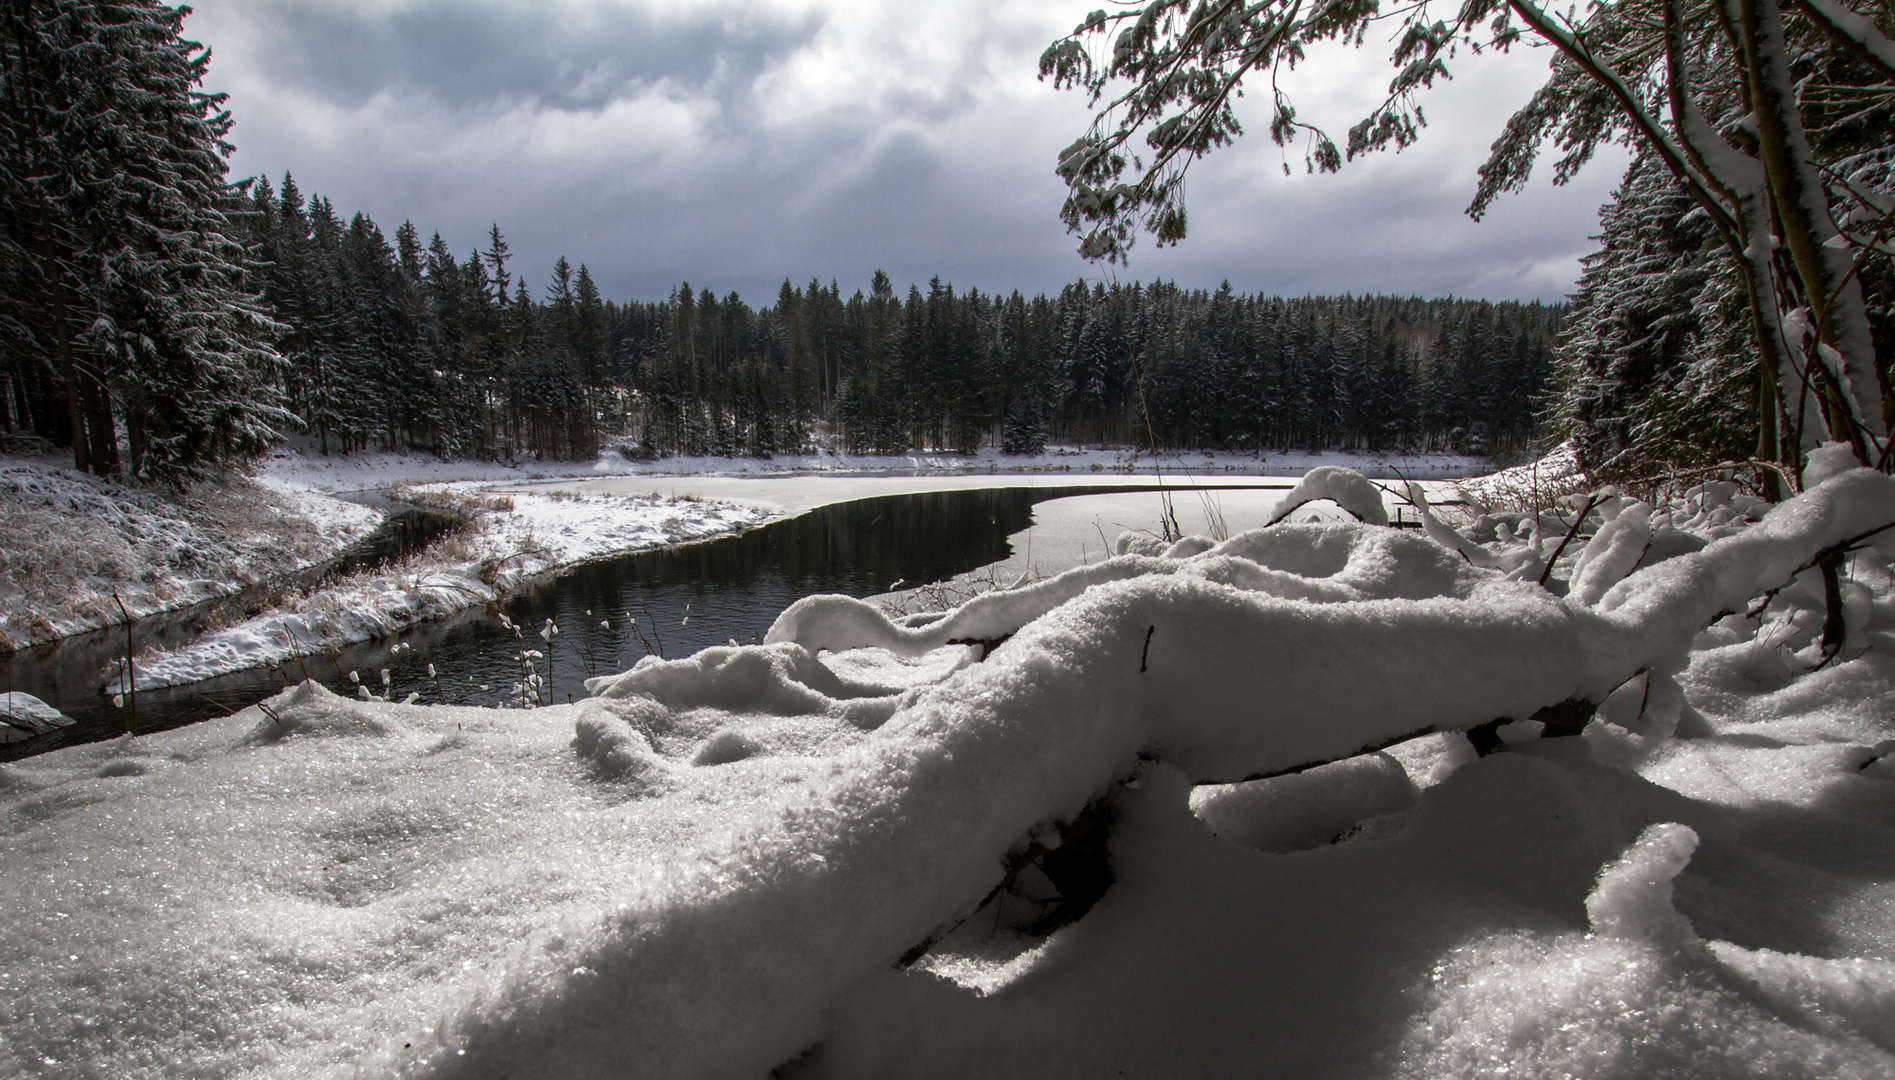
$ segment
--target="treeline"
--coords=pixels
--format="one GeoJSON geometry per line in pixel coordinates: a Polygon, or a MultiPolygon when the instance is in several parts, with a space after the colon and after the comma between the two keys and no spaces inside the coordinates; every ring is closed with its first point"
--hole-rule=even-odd
{"type": "Polygon", "coordinates": [[[550,458],[583,458],[599,453],[603,432],[623,429],[630,397],[607,363],[606,308],[587,269],[558,261],[544,300],[534,301],[523,278],[513,276],[507,244],[496,226],[485,250],[457,260],[436,233],[425,246],[409,222],[397,228],[392,242],[368,216],[359,213],[343,224],[328,199],[305,199],[288,175],[279,190],[262,180],[252,187],[243,221],[250,231],[263,301],[280,326],[276,345],[284,360],[283,397],[324,453],[370,448],[428,450],[446,457],[507,458],[521,453],[550,458]]]}
{"type": "Polygon", "coordinates": [[[258,299],[246,230],[230,216],[240,209],[224,179],[230,121],[219,96],[199,92],[208,53],[178,36],[185,10],[150,1],[17,0],[0,6],[0,437],[22,427],[71,450],[78,469],[152,477],[179,477],[204,463],[255,456],[297,421],[277,406],[283,367],[270,342],[274,330],[258,299]]]}
{"type": "Polygon", "coordinates": [[[636,454],[767,455],[808,449],[819,440],[855,452],[1037,450],[1050,441],[1261,450],[1325,448],[1509,453],[1526,447],[1564,307],[1382,297],[1285,299],[1155,284],[1070,285],[1056,297],[959,291],[938,279],[899,296],[885,273],[846,298],[836,283],[784,284],[773,303],[753,308],[738,296],[680,285],[664,302],[607,302],[585,266],[559,261],[544,282],[528,283],[495,225],[483,249],[460,256],[406,222],[390,237],[363,213],[344,219],[326,198],[305,198],[292,180],[227,183],[224,99],[200,91],[208,52],[180,38],[181,11],[153,0],[23,0],[0,8],[0,439],[23,430],[70,449],[78,469],[172,481],[256,455],[287,432],[308,431],[323,452],[402,448],[467,458],[587,458],[616,443],[636,454]]]}
{"type": "MultiPolygon", "coordinates": [[[[1754,167],[1766,222],[1777,234],[1750,239],[1720,223],[1662,156],[1643,146],[1602,215],[1601,249],[1588,257],[1558,349],[1545,418],[1550,438],[1572,440],[1585,471],[1599,479],[1641,486],[1749,459],[1772,463],[1791,478],[1821,440],[1854,441],[1867,462],[1888,468],[1889,455],[1875,452],[1874,422],[1895,423],[1895,293],[1895,98],[1888,59],[1848,44],[1850,33],[1885,42],[1895,30],[1895,12],[1885,5],[1850,17],[1847,33],[1816,7],[1785,8],[1780,42],[1787,80],[1799,91],[1778,101],[1776,123],[1797,135],[1807,171],[1764,169],[1747,155],[1772,153],[1758,138],[1758,57],[1725,38],[1732,26],[1711,20],[1700,32],[1690,88],[1707,126],[1692,137],[1723,141],[1719,168],[1754,167]]],[[[1660,23],[1631,22],[1622,33],[1660,34],[1660,23]]]]}
{"type": "Polygon", "coordinates": [[[281,324],[287,400],[325,449],[426,449],[448,456],[591,457],[611,438],[642,454],[764,456],[807,449],[819,427],[853,454],[919,450],[1036,452],[1048,442],[1148,443],[1171,448],[1516,451],[1526,448],[1563,308],[1546,305],[1383,297],[1281,298],[1181,289],[1172,284],[1070,285],[1056,298],[960,291],[938,279],[898,296],[885,273],[846,298],[836,283],[783,284],[773,304],[754,309],[739,296],[681,285],[661,303],[603,301],[587,268],[558,260],[537,301],[495,225],[484,249],[456,259],[437,234],[424,243],[407,222],[390,238],[363,213],[343,222],[326,198],[304,199],[291,178],[254,186],[249,215],[267,307],[281,324]]]}

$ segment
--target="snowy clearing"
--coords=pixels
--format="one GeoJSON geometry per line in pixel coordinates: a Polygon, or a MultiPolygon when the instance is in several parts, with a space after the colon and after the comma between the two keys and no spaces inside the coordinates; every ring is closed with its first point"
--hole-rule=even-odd
{"type": "Polygon", "coordinates": [[[260,463],[262,474],[289,486],[332,492],[378,490],[400,482],[430,483],[482,480],[514,484],[591,477],[635,477],[839,475],[944,476],[967,475],[1163,474],[1169,478],[1240,476],[1296,477],[1320,465],[1338,465],[1383,478],[1436,479],[1478,475],[1493,470],[1490,459],[1450,454],[1368,454],[1335,452],[1250,454],[1225,451],[1151,454],[1137,448],[1052,446],[1037,455],[1006,455],[989,448],[972,455],[920,452],[898,455],[848,455],[830,451],[766,458],[671,457],[637,461],[611,451],[593,461],[445,462],[431,456],[385,453],[320,456],[308,448],[306,440],[293,440],[260,463]]]}
{"type": "Polygon", "coordinates": [[[764,1077],[1252,1075],[1261,1065],[1290,1076],[1888,1076],[1895,1061],[1895,688],[1895,480],[1860,469],[1768,512],[1715,483],[1665,507],[1610,499],[1545,590],[1533,583],[1563,531],[1551,516],[1497,515],[1435,538],[1360,523],[1299,523],[1158,550],[1134,535],[1121,556],[939,614],[891,620],[870,604],[822,596],[792,605],[760,646],[717,648],[598,680],[586,702],[537,710],[420,707],[340,698],[308,683],[238,715],[154,736],[66,749],[1,768],[0,1072],[52,1076],[764,1077]],[[1856,545],[1843,587],[1847,643],[1825,664],[1810,624],[1823,610],[1803,567],[1840,544],[1856,545]],[[1603,703],[1577,738],[1552,735],[1575,698],[1603,703]],[[1511,717],[1483,758],[1460,731],[1511,717]]]}

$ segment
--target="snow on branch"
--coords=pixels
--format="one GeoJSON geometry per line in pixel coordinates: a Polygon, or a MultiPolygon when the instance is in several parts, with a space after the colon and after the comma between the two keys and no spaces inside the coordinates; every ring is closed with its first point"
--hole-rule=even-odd
{"type": "MultiPolygon", "coordinates": [[[[649,658],[581,707],[579,750],[630,768],[663,771],[646,739],[672,716],[828,714],[876,729],[830,760],[838,786],[730,837],[726,855],[677,888],[690,902],[650,903],[510,965],[504,985],[472,1004],[427,1053],[441,1075],[463,1075],[455,1061],[479,1061],[484,1074],[604,1072],[634,1058],[652,1075],[692,1075],[712,1045],[722,1065],[759,1072],[795,1052],[829,1000],[979,904],[1002,878],[1009,846],[1046,822],[1068,821],[1151,758],[1197,781],[1233,780],[1339,758],[1420,730],[1464,728],[1576,698],[1598,702],[1640,672],[1672,673],[1711,619],[1784,582],[1821,552],[1895,523],[1895,478],[1857,468],[1776,507],[1757,525],[1629,574],[1589,605],[1483,569],[1421,536],[1360,524],[1291,524],[1245,534],[1187,559],[1123,556],[1010,593],[985,595],[940,618],[896,622],[847,597],[815,597],[791,606],[761,646],[713,649],[679,662],[649,658]],[[1013,636],[984,663],[965,664],[937,683],[883,696],[830,670],[860,648],[915,654],[959,636],[1013,636]]],[[[1618,927],[1634,906],[1608,877],[1593,915],[1618,927]]]]}

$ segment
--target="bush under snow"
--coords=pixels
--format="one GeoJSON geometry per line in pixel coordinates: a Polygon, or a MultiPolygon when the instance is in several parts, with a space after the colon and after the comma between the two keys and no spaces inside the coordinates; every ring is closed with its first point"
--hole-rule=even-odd
{"type": "Polygon", "coordinates": [[[1366,524],[1295,524],[1113,559],[940,613],[895,619],[847,597],[811,597],[787,609],[761,646],[716,648],[597,681],[587,702],[529,713],[343,700],[310,683],[235,718],[1,766],[0,1071],[57,1076],[261,1075],[873,1077],[1179,1075],[1887,1076],[1895,1067],[1895,804],[1894,635],[1886,550],[1856,555],[1843,654],[1827,663],[1812,640],[1807,566],[1837,545],[1890,542],[1895,480],[1860,469],[1763,514],[1710,484],[1677,508],[1613,501],[1551,589],[1537,585],[1561,530],[1551,514],[1485,520],[1436,540],[1366,524]],[[1536,739],[1533,724],[1508,725],[1504,751],[1477,759],[1458,731],[1577,699],[1604,703],[1581,738],[1536,739]],[[1068,902],[1086,881],[1108,886],[1088,911],[1068,902]]]}

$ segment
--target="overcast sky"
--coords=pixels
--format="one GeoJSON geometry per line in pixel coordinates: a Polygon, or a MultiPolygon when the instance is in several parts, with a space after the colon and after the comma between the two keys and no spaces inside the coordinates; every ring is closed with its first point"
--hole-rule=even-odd
{"type": "MultiPolygon", "coordinates": [[[[214,49],[207,88],[226,92],[235,118],[233,176],[293,173],[304,192],[328,195],[344,215],[364,209],[390,233],[405,218],[465,256],[497,221],[537,297],[557,255],[588,264],[608,298],[662,299],[680,280],[768,303],[782,280],[838,279],[847,295],[883,267],[902,289],[937,274],[961,287],[1039,292],[1107,272],[1079,258],[1056,215],[1065,190],[1051,170],[1057,153],[1085,128],[1083,99],[1036,81],[1037,55],[1101,0],[933,0],[927,4],[865,0],[196,0],[185,33],[214,49]]],[[[1411,150],[1350,163],[1339,175],[1304,175],[1298,151],[1290,178],[1253,107],[1244,140],[1195,166],[1188,184],[1192,234],[1175,250],[1141,242],[1120,277],[1285,294],[1367,292],[1557,300],[1569,290],[1624,158],[1602,159],[1565,189],[1537,176],[1528,194],[1506,197],[1479,225],[1462,215],[1488,144],[1544,77],[1544,50],[1456,63],[1456,81],[1425,100],[1431,126],[1411,150]]],[[[1292,76],[1302,114],[1340,136],[1386,88],[1390,69],[1375,51],[1328,50],[1292,76]]]]}

